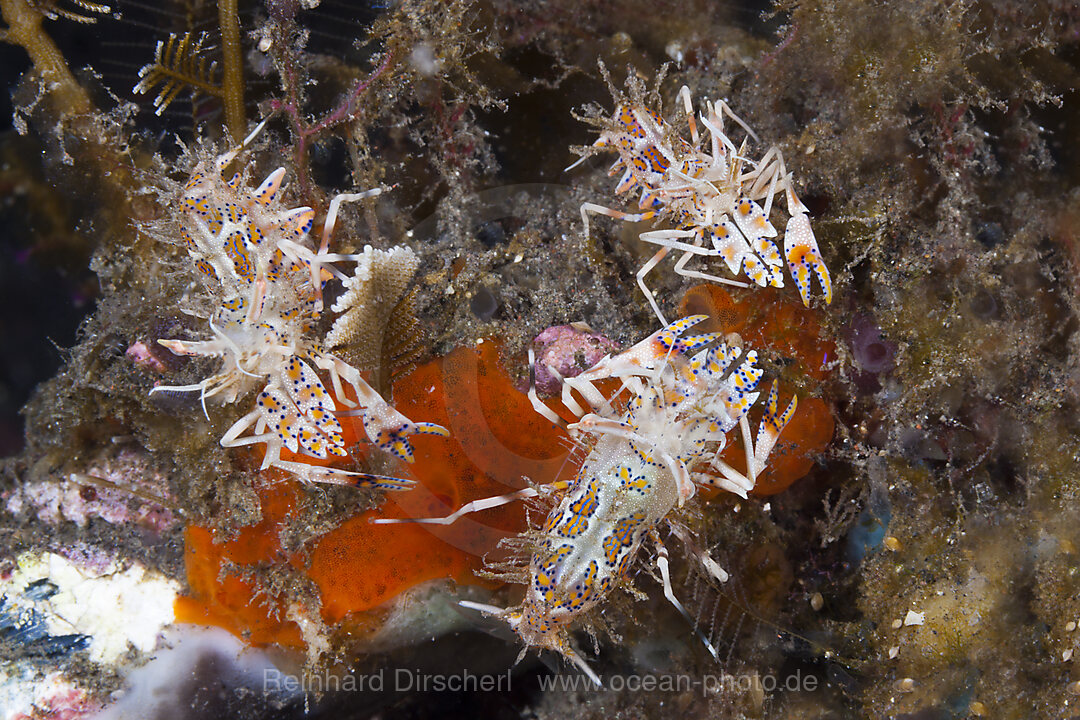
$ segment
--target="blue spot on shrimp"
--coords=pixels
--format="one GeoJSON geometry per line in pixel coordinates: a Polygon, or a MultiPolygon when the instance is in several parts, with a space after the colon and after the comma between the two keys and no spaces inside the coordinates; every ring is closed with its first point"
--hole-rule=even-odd
{"type": "MultiPolygon", "coordinates": [[[[334,336],[356,318],[340,315],[325,336],[316,330],[324,312],[323,291],[326,282],[337,279],[347,288],[365,273],[375,251],[353,254],[330,253],[329,246],[341,204],[379,195],[383,188],[335,196],[330,202],[318,246],[308,236],[316,212],[309,207],[285,208],[280,196],[287,170],[278,167],[253,189],[244,182],[247,170],[224,179],[223,172],[263,129],[262,122],[240,145],[209,162],[199,163],[173,203],[174,229],[189,256],[212,311],[188,313],[206,319],[211,337],[201,340],[164,339],[157,341],[175,354],[221,358],[219,370],[193,385],[157,386],[151,393],[198,393],[205,415],[207,398],[215,398],[228,404],[256,394],[255,406],[227,429],[220,441],[223,447],[266,446],[260,469],[279,468],[304,481],[393,489],[408,488],[412,482],[327,466],[315,461],[348,456],[339,417],[359,416],[368,439],[405,463],[414,460],[409,436],[420,434],[448,436],[446,429],[431,423],[413,422],[388,404],[352,365],[330,350],[334,336]],[[347,276],[337,264],[353,263],[357,277],[347,276]],[[293,458],[281,457],[286,449],[293,458]]],[[[415,257],[408,248],[394,248],[408,260],[415,257]]]]}
{"type": "MultiPolygon", "coordinates": [[[[775,383],[765,395],[758,389],[763,372],[756,364],[757,352],[742,347],[737,337],[721,338],[719,333],[694,335],[688,332],[706,316],[691,316],[671,323],[623,352],[606,358],[575,378],[562,378],[561,402],[578,420],[569,424],[540,400],[532,386],[528,394],[535,410],[553,423],[565,427],[586,456],[575,478],[471,502],[442,518],[374,519],[376,525],[406,522],[447,525],[464,516],[519,500],[541,498],[548,508],[544,522],[509,542],[520,549],[517,567],[491,566],[492,573],[524,584],[524,597],[518,605],[506,608],[463,601],[461,605],[505,620],[528,648],[556,651],[599,685],[600,679],[575,645],[572,635],[589,613],[611,599],[612,591],[630,586],[630,575],[650,545],[666,599],[689,621],[688,613],[673,591],[670,578],[670,555],[661,535],[675,535],[713,581],[725,582],[729,575],[703,550],[679,517],[701,487],[718,488],[746,499],[783,429],[796,411],[796,399],[780,411],[775,383]],[[746,474],[739,472],[719,458],[722,449],[739,437],[746,456],[746,474]],[[761,398],[767,409],[755,436],[751,434],[746,411],[761,398]],[[614,379],[621,385],[616,393],[605,396],[596,383],[614,379]]],[[[717,654],[708,639],[696,631],[711,653],[717,654]]]]}

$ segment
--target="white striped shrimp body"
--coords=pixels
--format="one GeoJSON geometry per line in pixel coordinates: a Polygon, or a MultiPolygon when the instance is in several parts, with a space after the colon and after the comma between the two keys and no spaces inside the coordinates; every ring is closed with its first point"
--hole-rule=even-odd
{"type": "MultiPolygon", "coordinates": [[[[705,317],[693,316],[677,321],[617,356],[610,356],[581,375],[563,381],[563,402],[580,420],[567,426],[573,437],[590,450],[574,480],[470,503],[448,517],[412,521],[447,524],[466,514],[544,492],[556,500],[541,529],[530,534],[531,555],[528,566],[528,584],[522,605],[508,609],[462,602],[468,606],[505,618],[528,646],[558,651],[599,683],[597,677],[574,648],[569,633],[591,609],[602,603],[612,590],[625,581],[646,539],[654,543],[666,597],[685,615],[669,584],[667,551],[658,531],[662,525],[693,548],[689,532],[676,521],[678,511],[700,486],[718,487],[746,497],[782,430],[796,409],[795,401],[778,414],[776,387],[771,390],[756,441],[750,437],[746,413],[759,396],[757,388],[763,371],[756,366],[756,353],[719,341],[719,334],[687,335],[686,331],[705,317]],[[718,457],[736,427],[743,437],[748,474],[741,474],[718,457]],[[612,399],[604,396],[593,383],[604,378],[621,378],[622,388],[612,399]],[[570,391],[576,389],[589,407],[580,405],[570,391]]],[[[558,425],[565,423],[531,391],[534,409],[558,425]]],[[[708,573],[722,582],[728,577],[710,557],[698,553],[708,573]]]]}
{"type": "Polygon", "coordinates": [[[818,277],[827,304],[831,302],[831,280],[810,225],[808,211],[795,194],[791,172],[787,172],[781,152],[774,146],[757,162],[747,156],[747,141],[757,136],[722,102],[707,102],[700,120],[708,131],[708,143],[703,143],[695,120],[689,89],[684,86],[679,93],[689,122],[691,141],[684,140],[658,113],[646,107],[640,83],[630,79],[630,98],[613,90],[620,103],[612,117],[602,121],[604,128],[593,147],[614,150],[619,156],[609,174],[622,173],[615,190],[616,195],[639,189],[638,213],[629,213],[592,203],[581,205],[586,238],[589,234],[589,214],[600,214],[634,223],[658,217],[672,223],[675,227],[642,233],[640,239],[662,247],[637,273],[638,283],[661,322],[666,322],[654,295],[643,278],[673,250],[682,253],[675,267],[677,274],[696,279],[741,286],[747,283],[685,268],[693,257],[721,257],[733,275],[743,274],[758,286],[784,287],[784,259],[806,306],[809,302],[811,275],[818,277]],[[783,192],[789,217],[785,232],[783,257],[773,240],[779,233],[770,221],[774,197],[783,192]],[[725,115],[744,128],[748,138],[738,148],[724,131],[725,115]]]}
{"type": "Polygon", "coordinates": [[[323,310],[322,289],[330,279],[348,279],[333,263],[359,261],[365,256],[329,254],[328,247],[340,203],[377,195],[381,189],[336,197],[331,201],[319,249],[312,248],[308,236],[315,214],[311,207],[283,208],[277,198],[286,171],[279,167],[253,191],[244,184],[241,172],[224,181],[220,174],[261,129],[261,124],[240,146],[216,159],[212,172],[200,164],[179,195],[179,234],[215,310],[208,317],[211,340],[158,340],[176,354],[221,357],[220,371],[194,385],[157,387],[152,391],[199,392],[205,409],[206,398],[216,396],[228,404],[258,389],[254,410],[236,421],[220,440],[225,447],[266,444],[262,467],[280,467],[304,480],[351,484],[396,489],[409,486],[406,481],[321,466],[303,458],[323,459],[348,455],[337,414],[360,414],[369,439],[394,456],[412,462],[412,448],[407,439],[410,434],[448,434],[440,425],[412,422],[388,405],[365,381],[357,370],[325,348],[317,327],[323,310]],[[315,368],[328,374],[335,393],[330,395],[315,368]],[[281,458],[283,448],[300,458],[295,461],[281,458]],[[357,401],[349,400],[343,385],[352,389],[357,401]]]}
{"type": "Polygon", "coordinates": [[[504,615],[526,646],[555,650],[592,675],[592,671],[580,658],[570,640],[569,631],[577,620],[605,599],[611,589],[625,579],[646,537],[679,503],[678,488],[669,470],[661,463],[652,462],[642,455],[627,461],[627,440],[611,435],[599,438],[575,480],[549,515],[530,562],[529,573],[530,580],[522,606],[504,615]]]}

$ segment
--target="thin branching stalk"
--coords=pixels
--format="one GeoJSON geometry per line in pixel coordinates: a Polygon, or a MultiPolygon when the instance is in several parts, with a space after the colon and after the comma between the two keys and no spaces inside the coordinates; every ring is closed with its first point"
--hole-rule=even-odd
{"type": "Polygon", "coordinates": [[[310,124],[304,120],[301,111],[302,103],[297,72],[292,66],[286,64],[282,82],[286,91],[286,100],[272,100],[271,107],[273,111],[284,113],[288,119],[294,138],[294,161],[299,186],[303,197],[310,197],[311,184],[309,171],[308,152],[310,143],[322,133],[351,118],[357,111],[357,102],[364,91],[388,68],[392,55],[388,52],[380,64],[366,79],[358,81],[338,107],[328,113],[319,120],[310,124]]]}
{"type": "Polygon", "coordinates": [[[0,11],[7,25],[0,38],[10,43],[23,47],[29,55],[34,67],[41,76],[56,111],[62,115],[85,115],[94,109],[89,96],[72,74],[62,54],[42,26],[43,16],[25,0],[0,0],[0,11]]]}
{"type": "Polygon", "coordinates": [[[220,29],[222,42],[222,55],[223,69],[222,86],[227,129],[236,143],[246,135],[246,122],[244,104],[243,52],[240,37],[240,26],[237,11],[237,0],[219,0],[218,4],[220,29]]]}

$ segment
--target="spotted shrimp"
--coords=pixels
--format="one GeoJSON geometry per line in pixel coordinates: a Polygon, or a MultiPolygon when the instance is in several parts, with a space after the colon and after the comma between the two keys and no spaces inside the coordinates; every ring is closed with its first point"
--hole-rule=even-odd
{"type": "Polygon", "coordinates": [[[615,194],[641,190],[636,214],[589,202],[580,206],[586,239],[589,235],[589,215],[598,214],[633,223],[657,218],[675,226],[641,233],[640,240],[661,247],[636,273],[637,282],[661,323],[667,324],[655,295],[644,279],[672,250],[681,253],[674,270],[683,277],[745,287],[749,284],[685,267],[693,257],[721,257],[733,275],[742,274],[760,286],[784,287],[783,265],[785,260],[804,304],[808,306],[813,274],[821,286],[826,304],[831,303],[831,280],[809,221],[808,210],[798,197],[780,149],[772,147],[757,162],[747,155],[748,140],[758,141],[757,135],[722,101],[706,101],[699,120],[708,132],[707,144],[697,127],[690,90],[684,85],[678,94],[688,122],[691,139],[687,142],[659,113],[647,107],[642,83],[630,74],[628,95],[614,88],[604,66],[600,67],[618,103],[612,116],[593,121],[601,127],[600,136],[568,170],[580,164],[597,149],[619,154],[608,174],[621,174],[615,194]],[[789,218],[785,229],[783,259],[773,239],[779,234],[770,221],[774,201],[778,193],[783,193],[789,218]],[[724,129],[725,116],[736,124],[747,134],[738,148],[724,129]]]}
{"type": "MultiPolygon", "coordinates": [[[[460,604],[506,620],[522,639],[525,651],[531,647],[553,650],[573,663],[599,685],[601,681],[575,647],[569,633],[590,610],[603,603],[615,588],[626,583],[646,541],[653,545],[665,597],[688,618],[670,583],[669,556],[659,530],[666,528],[690,549],[696,548],[689,530],[678,521],[678,512],[700,487],[719,488],[745,498],[753,486],[778,438],[797,408],[795,399],[780,413],[775,382],[765,398],[765,411],[755,438],[751,437],[747,411],[759,398],[758,386],[763,373],[754,350],[745,350],[736,335],[720,342],[720,333],[687,334],[705,315],[679,319],[620,354],[607,357],[578,377],[562,379],[562,403],[578,420],[570,425],[540,400],[533,386],[529,393],[534,409],[552,422],[567,427],[573,438],[589,451],[574,479],[471,502],[446,517],[408,520],[382,519],[377,523],[412,522],[450,524],[462,516],[524,498],[546,495],[552,506],[540,530],[527,532],[529,555],[525,596],[518,607],[503,608],[464,601],[460,604]],[[744,475],[719,457],[736,429],[741,434],[747,469],[744,475]],[[608,378],[621,382],[620,391],[609,398],[595,384],[608,378]]],[[[707,553],[695,551],[708,575],[723,583],[729,576],[707,553]]]]}
{"type": "Polygon", "coordinates": [[[219,441],[225,447],[265,444],[262,469],[275,466],[303,480],[395,489],[409,487],[409,481],[319,465],[311,461],[347,457],[339,415],[358,415],[370,442],[407,463],[414,459],[409,437],[414,434],[449,435],[440,425],[411,421],[389,405],[364,379],[359,371],[329,350],[319,332],[325,283],[335,279],[348,283],[350,279],[335,263],[355,263],[359,274],[364,256],[328,252],[340,204],[378,195],[382,188],[332,198],[317,249],[309,239],[316,211],[309,207],[284,208],[278,198],[287,170],[278,167],[254,189],[244,183],[245,170],[224,180],[223,172],[263,128],[263,122],[238,147],[218,156],[209,169],[204,162],[198,165],[176,199],[179,238],[188,252],[212,311],[205,317],[212,338],[204,340],[161,339],[157,341],[177,355],[221,357],[219,371],[195,384],[154,387],[153,392],[199,392],[205,414],[207,398],[216,397],[230,404],[258,390],[253,409],[235,422],[219,441]],[[325,372],[334,391],[330,394],[316,370],[325,372]],[[282,450],[288,450],[295,459],[283,459],[282,450]]]}

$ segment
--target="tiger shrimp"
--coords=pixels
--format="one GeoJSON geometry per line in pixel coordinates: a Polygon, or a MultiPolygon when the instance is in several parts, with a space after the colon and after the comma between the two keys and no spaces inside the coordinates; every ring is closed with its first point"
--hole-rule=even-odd
{"type": "MultiPolygon", "coordinates": [[[[797,409],[795,399],[780,413],[775,383],[767,395],[764,414],[755,438],[751,437],[746,411],[759,399],[758,386],[764,371],[757,367],[757,352],[741,348],[737,342],[720,341],[720,333],[691,335],[686,332],[706,316],[691,316],[674,322],[618,355],[607,357],[582,374],[562,381],[562,403],[578,419],[569,425],[539,399],[533,386],[528,393],[535,410],[552,422],[566,427],[574,439],[590,449],[574,479],[471,502],[444,518],[382,519],[375,523],[414,522],[450,524],[462,516],[521,499],[544,495],[552,504],[542,528],[525,534],[529,551],[525,597],[519,606],[504,608],[464,601],[459,604],[504,619],[524,642],[523,654],[531,647],[552,650],[566,658],[599,685],[601,680],[576,649],[569,633],[589,611],[602,604],[614,589],[626,583],[646,541],[654,546],[665,598],[689,619],[688,614],[671,587],[668,552],[659,532],[665,527],[697,555],[708,576],[726,582],[728,575],[707,553],[697,550],[691,532],[677,520],[680,509],[694,497],[698,487],[719,488],[745,498],[752,488],[780,434],[797,409]],[[736,428],[741,433],[747,468],[744,475],[719,457],[736,428]],[[621,390],[609,399],[597,387],[598,380],[620,380],[621,390]],[[576,391],[586,403],[580,404],[571,391],[576,391]]],[[[714,647],[699,633],[714,656],[714,647]]]]}
{"type": "Polygon", "coordinates": [[[353,280],[333,264],[355,262],[358,276],[367,255],[334,254],[328,250],[340,204],[378,195],[382,188],[332,198],[317,249],[308,239],[316,211],[309,207],[283,208],[277,198],[287,171],[279,167],[253,190],[245,185],[240,171],[226,181],[221,174],[262,129],[262,123],[238,147],[216,158],[210,171],[200,163],[180,193],[178,232],[214,309],[207,318],[211,340],[162,339],[158,342],[178,355],[221,357],[219,371],[195,384],[155,387],[152,392],[199,392],[205,415],[207,398],[216,396],[229,404],[257,389],[255,407],[231,426],[219,441],[225,448],[259,444],[266,446],[261,468],[275,467],[290,472],[303,480],[397,489],[410,486],[408,481],[319,465],[308,460],[348,456],[338,415],[359,415],[367,437],[379,448],[409,463],[414,455],[408,437],[415,434],[449,435],[440,425],[411,421],[389,405],[364,379],[358,370],[327,349],[318,327],[323,309],[323,287],[333,278],[348,284],[353,280]],[[326,372],[334,392],[330,393],[315,369],[326,372]],[[297,460],[282,459],[282,450],[288,450],[297,460]]]}
{"type": "MultiPolygon", "coordinates": [[[[759,161],[752,160],[747,153],[748,140],[759,138],[723,101],[706,101],[699,120],[708,132],[707,144],[699,131],[689,88],[683,85],[678,95],[687,118],[691,138],[688,142],[657,112],[647,107],[643,89],[632,73],[628,81],[629,97],[615,89],[602,65],[600,66],[618,102],[614,115],[596,121],[603,128],[592,148],[615,151],[619,155],[608,175],[622,174],[614,192],[620,195],[639,188],[638,213],[630,213],[589,202],[580,206],[585,238],[589,237],[589,214],[598,214],[633,223],[657,218],[670,222],[675,227],[641,233],[640,239],[661,248],[636,272],[637,283],[657,317],[666,324],[654,292],[645,284],[645,278],[672,250],[682,254],[674,267],[680,276],[746,288],[748,283],[686,268],[694,257],[721,257],[733,275],[743,274],[758,286],[784,287],[782,267],[785,261],[805,306],[809,304],[812,276],[819,280],[826,304],[832,303],[831,280],[813,232],[806,206],[800,201],[780,150],[772,146],[759,161]],[[770,220],[776,195],[783,193],[789,218],[784,233],[783,259],[773,239],[779,234],[770,220]],[[724,130],[725,116],[742,128],[747,136],[738,148],[724,130]]],[[[590,155],[588,151],[568,171],[590,155]]]]}

